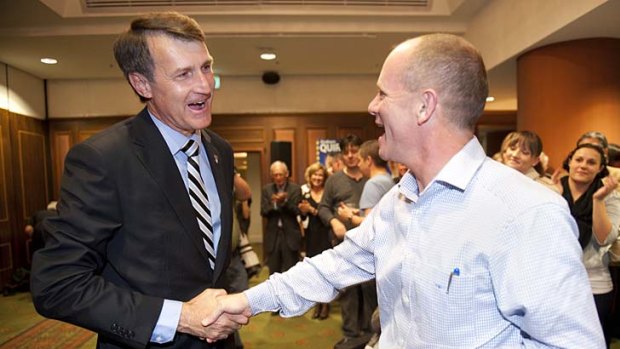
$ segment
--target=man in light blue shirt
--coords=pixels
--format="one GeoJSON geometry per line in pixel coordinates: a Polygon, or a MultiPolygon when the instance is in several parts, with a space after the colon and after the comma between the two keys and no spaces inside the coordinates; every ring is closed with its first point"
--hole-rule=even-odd
{"type": "MultiPolygon", "coordinates": [[[[576,226],[561,197],[487,157],[474,134],[474,127],[483,110],[488,90],[484,65],[478,51],[461,37],[444,34],[433,34],[406,41],[395,48],[386,59],[377,83],[379,91],[369,106],[369,112],[386,132],[379,139],[381,157],[406,164],[410,171],[381,200],[359,227],[347,232],[344,242],[332,250],[298,264],[286,273],[272,275],[269,280],[241,294],[219,298],[219,312],[233,313],[250,310],[254,314],[265,311],[278,311],[284,317],[301,315],[316,302],[330,302],[343,287],[376,277],[382,331],[379,348],[603,348],[605,344],[581,256],[576,226]]],[[[215,315],[202,321],[206,325],[215,320],[215,315]]]]}

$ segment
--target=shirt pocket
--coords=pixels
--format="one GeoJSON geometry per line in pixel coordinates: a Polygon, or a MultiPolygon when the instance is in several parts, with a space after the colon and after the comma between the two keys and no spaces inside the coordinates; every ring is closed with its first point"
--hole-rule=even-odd
{"type": "Polygon", "coordinates": [[[458,345],[458,341],[468,337],[475,333],[476,325],[476,320],[474,315],[475,303],[476,277],[463,272],[461,267],[457,272],[454,267],[444,270],[428,264],[421,264],[415,272],[414,291],[412,298],[416,305],[413,316],[417,319],[416,323],[421,324],[419,331],[424,340],[433,343],[442,342],[458,345]]]}

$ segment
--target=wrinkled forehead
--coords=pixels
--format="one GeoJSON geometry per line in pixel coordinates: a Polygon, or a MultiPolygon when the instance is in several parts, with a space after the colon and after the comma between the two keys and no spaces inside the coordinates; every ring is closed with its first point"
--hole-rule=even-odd
{"type": "Polygon", "coordinates": [[[286,175],[287,171],[286,170],[283,166],[278,165],[271,167],[271,174],[275,176],[276,175],[286,175]]]}

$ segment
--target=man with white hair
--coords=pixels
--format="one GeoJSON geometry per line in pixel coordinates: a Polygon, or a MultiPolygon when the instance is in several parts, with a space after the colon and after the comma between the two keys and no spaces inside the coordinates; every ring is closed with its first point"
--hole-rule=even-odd
{"type": "Polygon", "coordinates": [[[267,221],[263,245],[270,274],[277,272],[281,273],[287,270],[299,261],[299,255],[301,244],[301,231],[296,217],[300,214],[298,204],[301,199],[301,190],[299,185],[288,181],[289,173],[286,163],[280,161],[274,161],[270,167],[270,173],[273,182],[263,187],[261,197],[261,214],[267,221]]]}

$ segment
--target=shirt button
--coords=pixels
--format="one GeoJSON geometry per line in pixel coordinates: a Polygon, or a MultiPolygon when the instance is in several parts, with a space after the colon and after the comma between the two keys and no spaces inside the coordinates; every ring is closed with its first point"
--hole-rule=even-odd
{"type": "Polygon", "coordinates": [[[409,304],[409,298],[407,294],[403,293],[402,298],[403,304],[406,306],[410,305],[409,304]]]}
{"type": "Polygon", "coordinates": [[[155,340],[157,343],[161,343],[163,339],[163,337],[161,336],[157,336],[155,339],[155,340]]]}

